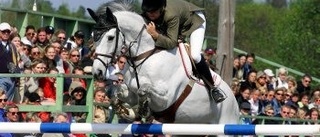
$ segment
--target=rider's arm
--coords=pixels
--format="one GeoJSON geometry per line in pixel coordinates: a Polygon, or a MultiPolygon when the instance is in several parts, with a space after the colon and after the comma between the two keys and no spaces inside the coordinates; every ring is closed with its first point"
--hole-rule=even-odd
{"type": "Polygon", "coordinates": [[[167,24],[168,27],[167,28],[166,35],[160,33],[155,41],[156,42],[155,45],[161,47],[168,49],[171,49],[176,47],[177,46],[177,42],[179,33],[179,17],[172,17],[172,18],[165,20],[167,24]]]}

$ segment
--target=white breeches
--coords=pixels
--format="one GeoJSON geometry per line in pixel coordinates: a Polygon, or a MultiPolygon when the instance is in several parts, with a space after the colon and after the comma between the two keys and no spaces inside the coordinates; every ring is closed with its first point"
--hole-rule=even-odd
{"type": "Polygon", "coordinates": [[[194,13],[201,17],[204,21],[202,25],[194,31],[191,33],[190,38],[191,51],[191,55],[195,62],[198,63],[201,61],[201,51],[203,44],[204,37],[205,33],[206,25],[206,20],[204,14],[201,12],[199,11],[194,13]]]}

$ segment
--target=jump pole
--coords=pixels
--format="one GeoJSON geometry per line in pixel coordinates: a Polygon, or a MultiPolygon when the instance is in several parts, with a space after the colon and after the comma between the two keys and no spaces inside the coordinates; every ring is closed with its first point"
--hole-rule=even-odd
{"type": "Polygon", "coordinates": [[[211,124],[102,124],[80,123],[16,123],[0,122],[0,133],[83,133],[116,134],[159,134],[182,135],[320,135],[320,125],[243,125],[229,124],[225,125],[211,124]]]}

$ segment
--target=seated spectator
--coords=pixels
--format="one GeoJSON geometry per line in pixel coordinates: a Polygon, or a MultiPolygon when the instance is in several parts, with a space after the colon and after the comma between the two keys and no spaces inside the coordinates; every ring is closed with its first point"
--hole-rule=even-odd
{"type": "Polygon", "coordinates": [[[94,115],[93,122],[96,123],[107,123],[109,118],[109,113],[110,99],[106,96],[106,92],[104,88],[97,88],[94,92],[94,115]]]}
{"type": "MultiPolygon", "coordinates": [[[[70,92],[71,100],[71,105],[86,105],[86,93],[87,93],[86,89],[80,86],[75,88],[70,92]]],[[[73,119],[77,122],[85,122],[87,114],[88,113],[82,112],[73,112],[72,115],[73,119]]]]}
{"type": "Polygon", "coordinates": [[[275,115],[275,117],[286,119],[282,121],[278,121],[278,124],[283,124],[290,125],[291,123],[292,122],[287,120],[291,117],[289,117],[290,113],[291,107],[286,105],[285,105],[281,106],[281,108],[280,113],[275,115]]]}
{"type": "Polygon", "coordinates": [[[314,125],[312,124],[316,125],[320,123],[318,123],[319,117],[319,110],[316,108],[311,108],[307,113],[308,116],[311,121],[312,119],[312,122],[307,122],[308,125],[314,125]]]}

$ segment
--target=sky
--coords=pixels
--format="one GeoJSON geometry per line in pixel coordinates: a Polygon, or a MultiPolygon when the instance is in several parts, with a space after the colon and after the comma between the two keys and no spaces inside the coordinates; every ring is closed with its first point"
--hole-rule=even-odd
{"type": "Polygon", "coordinates": [[[100,5],[109,1],[111,0],[50,0],[53,5],[51,5],[55,8],[58,8],[61,4],[66,3],[67,3],[70,8],[71,12],[72,11],[78,10],[76,9],[81,5],[86,8],[90,8],[94,10],[96,10],[100,5]]]}

